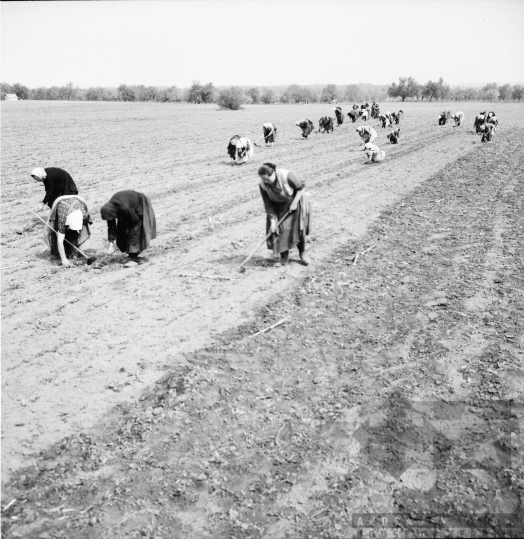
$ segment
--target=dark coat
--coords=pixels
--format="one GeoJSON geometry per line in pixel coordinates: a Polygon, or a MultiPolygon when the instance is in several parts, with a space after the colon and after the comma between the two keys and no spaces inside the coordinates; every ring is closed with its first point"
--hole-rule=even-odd
{"type": "Polygon", "coordinates": [[[132,190],[127,190],[115,193],[107,204],[101,207],[101,218],[108,221],[108,241],[115,241],[121,252],[134,253],[140,253],[148,247],[152,239],[156,238],[156,218],[151,203],[146,195],[132,190]]]}
{"type": "Polygon", "coordinates": [[[56,199],[62,196],[71,195],[78,195],[78,190],[72,178],[69,173],[62,169],[54,167],[44,169],[46,173],[46,177],[43,181],[45,188],[46,194],[42,202],[50,207],[52,207],[56,199]]]}
{"type": "Polygon", "coordinates": [[[333,119],[330,117],[322,117],[319,121],[319,132],[327,132],[332,131],[333,133],[334,128],[333,123],[333,119]]]}

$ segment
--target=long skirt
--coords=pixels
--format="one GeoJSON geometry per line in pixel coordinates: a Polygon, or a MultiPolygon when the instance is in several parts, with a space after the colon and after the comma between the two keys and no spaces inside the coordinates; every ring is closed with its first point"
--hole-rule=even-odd
{"type": "Polygon", "coordinates": [[[370,151],[366,152],[367,157],[373,162],[378,163],[383,161],[385,157],[385,151],[379,150],[377,151],[370,151]]]}
{"type": "MultiPolygon", "coordinates": [[[[277,233],[271,235],[267,241],[267,248],[273,251],[275,255],[288,251],[296,245],[301,252],[305,249],[306,239],[310,232],[311,226],[311,210],[309,200],[302,198],[299,203],[297,210],[288,216],[279,227],[277,233]],[[307,214],[302,223],[301,216],[303,212],[303,201],[307,206],[306,210],[307,214]]],[[[277,213],[277,217],[279,221],[289,209],[289,204],[275,205],[277,213]]],[[[269,234],[271,225],[270,217],[268,216],[266,222],[266,234],[269,234]]]]}
{"type": "Polygon", "coordinates": [[[239,157],[236,162],[236,163],[241,164],[246,163],[252,158],[254,154],[254,149],[252,145],[248,150],[247,148],[243,156],[244,157],[239,157]]]}
{"type": "Polygon", "coordinates": [[[147,249],[150,244],[151,240],[156,238],[157,234],[156,229],[156,217],[150,201],[148,197],[142,193],[138,193],[140,198],[140,203],[142,214],[142,219],[135,226],[130,229],[126,228],[124,223],[118,219],[116,233],[116,242],[117,246],[121,252],[125,252],[129,254],[137,254],[147,249]]]}
{"type": "Polygon", "coordinates": [[[315,127],[311,124],[308,124],[302,131],[302,137],[306,138],[313,132],[314,128],[315,127]]]}
{"type": "Polygon", "coordinates": [[[342,114],[337,114],[336,117],[337,121],[337,125],[342,125],[343,123],[343,118],[342,114]]]}
{"type": "MultiPolygon", "coordinates": [[[[79,237],[79,231],[67,230],[65,235],[64,248],[65,254],[68,259],[71,255],[76,256],[78,253],[68,242],[72,243],[75,247],[79,247],[78,241],[79,237]]],[[[57,236],[55,233],[51,233],[50,237],[51,245],[51,254],[54,256],[59,256],[57,236]]],[[[58,231],[58,213],[54,223],[54,229],[58,231]]]]}
{"type": "Polygon", "coordinates": [[[263,131],[264,139],[266,143],[274,143],[276,140],[276,133],[277,129],[275,127],[274,130],[273,130],[269,128],[263,127],[263,131]]]}
{"type": "MultiPolygon", "coordinates": [[[[67,230],[65,234],[64,249],[65,254],[67,258],[74,256],[82,256],[69,244],[72,244],[79,249],[90,237],[90,230],[88,224],[84,224],[83,228],[81,232],[71,230],[67,230]]],[[[52,256],[59,256],[57,236],[54,232],[51,232],[48,237],[50,241],[50,248],[52,256]]],[[[53,230],[58,230],[59,226],[59,220],[58,212],[56,212],[56,216],[54,222],[53,230]]]]}

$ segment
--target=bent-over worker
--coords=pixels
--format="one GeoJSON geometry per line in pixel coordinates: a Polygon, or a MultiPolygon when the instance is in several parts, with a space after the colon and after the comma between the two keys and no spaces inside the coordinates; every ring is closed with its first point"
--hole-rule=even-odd
{"type": "Polygon", "coordinates": [[[266,211],[266,234],[272,233],[267,242],[267,248],[273,250],[274,255],[280,254],[282,264],[286,266],[289,262],[289,250],[296,245],[303,264],[308,266],[309,262],[306,252],[306,237],[310,234],[311,220],[311,207],[308,194],[305,190],[305,182],[296,177],[294,173],[270,163],[266,163],[259,168],[258,173],[260,177],[259,187],[266,211]],[[292,213],[278,226],[276,225],[288,211],[292,213]]]}
{"type": "Polygon", "coordinates": [[[102,219],[107,221],[109,246],[107,254],[112,254],[115,249],[115,242],[120,251],[128,253],[130,260],[124,266],[129,267],[138,265],[138,255],[148,247],[152,239],[156,238],[156,218],[150,200],[145,194],[132,190],[119,191],[112,196],[108,203],[102,206],[101,211],[102,219]]]}
{"type": "Polygon", "coordinates": [[[47,222],[49,226],[45,226],[44,231],[44,242],[50,247],[52,256],[59,256],[63,266],[70,266],[68,259],[71,256],[77,256],[77,252],[70,244],[79,247],[89,239],[91,234],[90,225],[92,223],[85,200],[81,197],[77,195],[65,195],[57,198],[54,202],[47,222]],[[52,227],[56,233],[52,231],[49,227],[52,227]]]}
{"type": "Polygon", "coordinates": [[[37,167],[32,170],[31,177],[37,182],[43,182],[46,194],[42,202],[38,207],[37,211],[44,211],[46,204],[50,209],[58,197],[78,194],[78,190],[71,175],[61,168],[53,167],[43,168],[37,167]]]}

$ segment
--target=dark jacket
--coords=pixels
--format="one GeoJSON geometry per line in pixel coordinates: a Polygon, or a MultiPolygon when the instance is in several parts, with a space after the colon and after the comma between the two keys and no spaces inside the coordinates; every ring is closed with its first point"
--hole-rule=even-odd
{"type": "Polygon", "coordinates": [[[78,190],[72,178],[69,173],[62,169],[54,167],[44,169],[46,173],[46,177],[43,181],[46,193],[42,203],[51,207],[57,198],[61,196],[72,195],[78,195],[78,190]]]}

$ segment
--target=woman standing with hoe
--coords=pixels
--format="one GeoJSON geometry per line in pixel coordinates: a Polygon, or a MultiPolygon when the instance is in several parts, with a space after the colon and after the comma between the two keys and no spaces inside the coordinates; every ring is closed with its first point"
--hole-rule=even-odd
{"type": "Polygon", "coordinates": [[[287,265],[289,261],[289,250],[296,245],[303,264],[308,266],[309,262],[306,252],[306,238],[310,231],[311,217],[311,207],[308,194],[305,190],[305,182],[297,178],[294,173],[270,163],[266,163],[260,167],[258,172],[260,179],[259,187],[266,211],[266,234],[272,233],[267,242],[268,249],[272,249],[274,254],[280,254],[281,265],[287,265]],[[284,219],[279,227],[277,224],[283,217],[284,219]]]}

